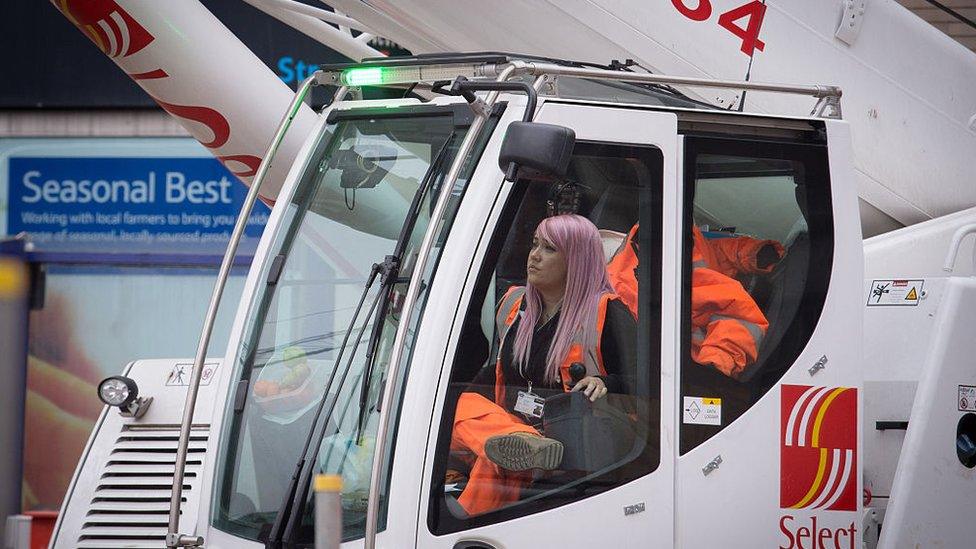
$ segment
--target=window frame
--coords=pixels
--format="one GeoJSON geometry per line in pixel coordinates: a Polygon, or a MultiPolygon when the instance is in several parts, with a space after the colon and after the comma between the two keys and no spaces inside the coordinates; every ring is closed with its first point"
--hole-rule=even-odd
{"type": "MultiPolygon", "coordinates": [[[[555,496],[580,485],[582,480],[527,499],[533,505],[516,504],[483,514],[465,518],[457,518],[447,506],[444,494],[444,475],[447,469],[450,440],[458,396],[451,394],[456,383],[453,379],[461,346],[455,347],[450,363],[450,374],[444,390],[448,391],[440,418],[432,418],[432,425],[437,431],[431,468],[430,490],[427,494],[427,526],[430,533],[437,536],[457,533],[534,515],[599,495],[654,473],[661,465],[660,437],[662,414],[661,408],[662,322],[663,231],[665,160],[665,152],[655,144],[586,140],[579,139],[576,145],[593,151],[592,156],[641,159],[651,175],[646,185],[639,181],[635,189],[640,200],[639,219],[641,226],[652,230],[640,231],[638,238],[642,256],[655,257],[657,269],[652,268],[651,262],[642,260],[640,273],[651,283],[641,285],[638,308],[640,312],[656,309],[657,315],[641,315],[638,321],[637,360],[640,372],[647,375],[646,379],[638,378],[635,384],[642,389],[634,395],[648,399],[648,414],[647,439],[641,454],[624,464],[599,476],[586,478],[586,482],[598,481],[643,460],[653,465],[623,479],[615,479],[614,485],[568,500],[555,496]],[[656,386],[656,392],[644,392],[656,386]]],[[[487,246],[476,275],[472,294],[464,306],[463,325],[480,312],[488,292],[507,237],[529,190],[530,183],[520,180],[510,185],[510,191],[496,205],[500,212],[495,223],[484,230],[487,246]]],[[[488,366],[493,365],[495,349],[489,341],[488,366]]]]}
{"type": "MultiPolygon", "coordinates": [[[[731,425],[758,403],[793,367],[815,331],[827,300],[833,267],[835,238],[830,171],[825,133],[811,132],[792,139],[770,137],[740,138],[704,133],[685,133],[682,182],[681,283],[681,309],[678,375],[679,405],[686,396],[713,396],[690,394],[687,385],[692,377],[714,381],[718,387],[717,391],[740,389],[749,393],[748,406],[729,420],[725,416],[727,406],[723,405],[722,425],[716,427],[685,424],[679,412],[678,423],[678,455],[683,456],[731,425]],[[704,368],[690,360],[692,327],[691,322],[692,229],[697,178],[697,161],[699,156],[707,154],[729,156],[787,160],[801,163],[804,167],[805,205],[800,208],[806,221],[810,244],[804,291],[796,312],[774,349],[758,367],[759,371],[749,380],[740,382],[711,369],[707,372],[692,373],[688,368],[704,368]],[[687,438],[697,431],[702,438],[685,443],[687,438]],[[785,341],[797,341],[801,344],[783,345],[785,341]]],[[[760,349],[760,361],[764,357],[760,349]]]]}
{"type": "MultiPolygon", "coordinates": [[[[288,207],[293,209],[274,227],[273,240],[261,264],[259,291],[251,297],[241,338],[235,351],[234,384],[248,381],[249,389],[254,373],[253,352],[264,328],[264,320],[281,288],[277,285],[271,290],[265,288],[267,276],[277,255],[285,252],[286,264],[303,226],[304,217],[310,212],[309,198],[319,188],[317,176],[307,168],[312,161],[319,161],[341,145],[336,137],[347,124],[378,119],[449,119],[459,146],[469,130],[473,116],[466,103],[443,105],[409,105],[396,108],[333,110],[309,152],[303,170],[287,198],[288,207]]],[[[228,452],[239,453],[238,442],[243,435],[243,413],[230,401],[222,412],[224,416],[220,437],[220,451],[215,460],[214,493],[210,522],[215,529],[239,539],[264,543],[268,534],[263,528],[255,534],[226,517],[223,494],[233,483],[234,467],[230,466],[228,452]]],[[[440,222],[445,235],[454,223],[472,175],[487,147],[490,138],[507,107],[507,102],[498,102],[454,185],[458,194],[440,222]]],[[[414,333],[419,332],[427,297],[443,250],[443,241],[435,245],[436,254],[425,272],[411,271],[410,276],[420,276],[426,281],[412,318],[400,321],[411,323],[414,333]]],[[[387,524],[389,481],[396,441],[394,435],[384,457],[386,464],[384,469],[378,531],[384,531],[387,524]]],[[[407,375],[412,357],[412,350],[402,357],[408,366],[402,368],[394,388],[398,395],[394,402],[395,412],[388,428],[395,434],[400,418],[402,385],[407,375]]],[[[428,218],[426,226],[415,225],[411,231],[422,236],[434,226],[435,220],[428,218]]],[[[426,193],[428,197],[436,197],[443,183],[434,181],[426,193]]],[[[445,174],[456,157],[456,150],[439,169],[445,174]]],[[[300,523],[297,545],[308,545],[301,537],[308,525],[300,523]]],[[[310,489],[305,515],[314,507],[314,491],[310,489]]],[[[363,539],[363,533],[350,534],[347,530],[344,541],[363,539]]],[[[307,455],[316,460],[321,449],[310,449],[307,455]]],[[[322,417],[311,428],[331,419],[322,417]]],[[[375,373],[382,378],[386,370],[375,373]]]]}

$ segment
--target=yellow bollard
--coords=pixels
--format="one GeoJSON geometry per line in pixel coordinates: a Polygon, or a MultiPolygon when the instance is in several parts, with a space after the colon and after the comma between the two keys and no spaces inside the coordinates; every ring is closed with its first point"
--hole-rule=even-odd
{"type": "Polygon", "coordinates": [[[27,286],[27,276],[26,269],[20,261],[0,257],[0,299],[5,300],[12,300],[21,299],[26,294],[27,286]]]}
{"type": "MultiPolygon", "coordinates": [[[[7,528],[19,528],[19,530],[10,530],[10,536],[23,535],[29,537],[31,527],[30,518],[25,516],[12,517],[22,511],[21,490],[22,452],[21,441],[23,437],[26,371],[27,294],[29,287],[29,276],[27,267],[15,256],[0,255],[0,370],[3,374],[3,383],[0,387],[0,440],[6,441],[6,448],[0,456],[0,509],[0,521],[7,520],[7,528]]],[[[29,547],[11,536],[10,547],[29,547]]],[[[0,522],[1,531],[5,523],[0,522]]]]}
{"type": "Polygon", "coordinates": [[[318,474],[314,479],[315,498],[315,549],[339,549],[342,539],[342,510],[341,505],[342,477],[337,475],[318,474]]]}

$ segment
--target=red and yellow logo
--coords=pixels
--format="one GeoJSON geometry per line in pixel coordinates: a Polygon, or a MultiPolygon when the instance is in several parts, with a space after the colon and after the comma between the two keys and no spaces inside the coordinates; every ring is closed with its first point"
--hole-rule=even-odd
{"type": "Polygon", "coordinates": [[[857,466],[857,389],[842,387],[835,388],[794,385],[783,385],[781,389],[781,475],[780,508],[856,511],[857,466]]]}
{"type": "Polygon", "coordinates": [[[113,58],[126,57],[139,51],[153,41],[154,37],[114,0],[54,0],[60,11],[99,47],[107,55],[113,58]]]}

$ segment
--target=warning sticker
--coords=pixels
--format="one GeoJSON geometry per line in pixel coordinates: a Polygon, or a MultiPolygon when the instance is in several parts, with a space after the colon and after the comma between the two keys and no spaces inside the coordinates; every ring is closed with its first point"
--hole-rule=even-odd
{"type": "MultiPolygon", "coordinates": [[[[190,377],[193,367],[193,363],[176,363],[168,376],[166,383],[167,386],[189,386],[190,382],[190,377]]],[[[216,371],[217,363],[204,363],[200,384],[205,386],[210,384],[216,371]]]]}
{"type": "Polygon", "coordinates": [[[961,411],[976,412],[976,386],[959,385],[958,388],[958,410],[961,411]]]}
{"type": "Polygon", "coordinates": [[[873,280],[867,302],[867,306],[917,306],[921,297],[924,280],[873,280]]]}
{"type": "Polygon", "coordinates": [[[688,424],[711,425],[721,426],[721,398],[691,397],[686,396],[683,400],[683,423],[688,424]]]}

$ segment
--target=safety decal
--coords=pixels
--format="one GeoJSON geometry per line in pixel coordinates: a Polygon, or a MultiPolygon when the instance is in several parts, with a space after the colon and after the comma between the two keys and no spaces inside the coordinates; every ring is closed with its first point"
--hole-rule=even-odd
{"type": "Polygon", "coordinates": [[[782,385],[781,392],[781,466],[780,506],[785,509],[817,509],[839,511],[856,511],[857,471],[857,389],[845,387],[822,387],[795,385],[782,385]]]}
{"type": "Polygon", "coordinates": [[[958,387],[958,411],[976,412],[976,386],[960,385],[958,387]]]}
{"type": "MultiPolygon", "coordinates": [[[[189,386],[193,365],[192,363],[176,363],[167,378],[166,386],[189,386]]],[[[204,363],[201,375],[200,385],[204,386],[209,385],[213,378],[217,368],[217,363],[204,363]]]]}
{"type": "Polygon", "coordinates": [[[721,414],[722,404],[720,398],[697,397],[691,397],[685,396],[683,399],[683,423],[687,424],[710,425],[721,426],[721,414]]]}
{"type": "Polygon", "coordinates": [[[921,300],[924,280],[873,280],[867,302],[867,306],[917,306],[921,300]]]}

